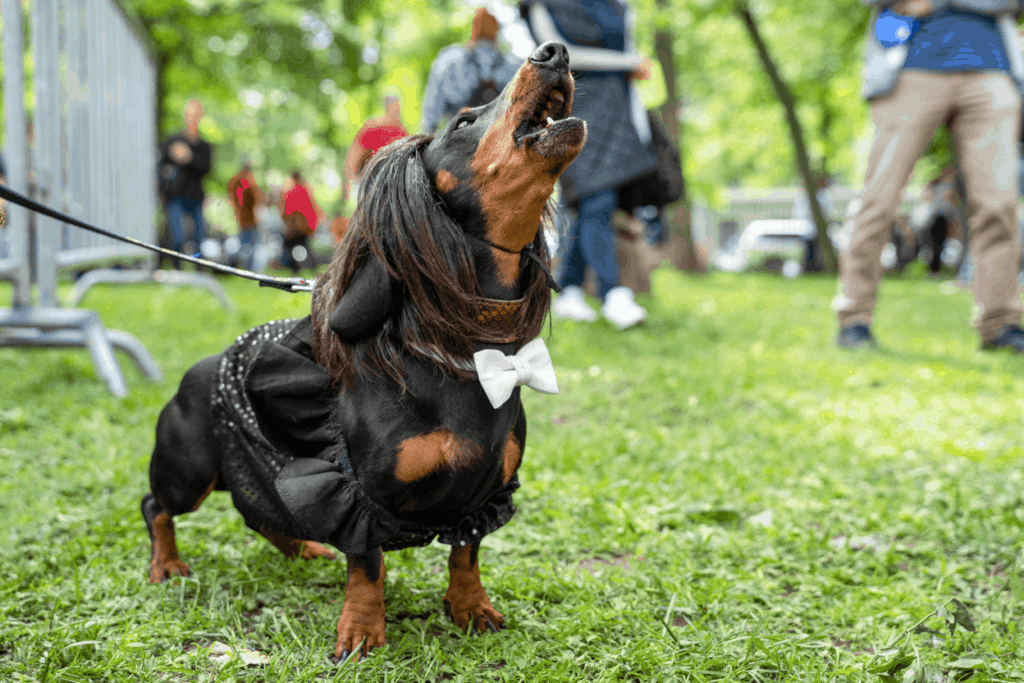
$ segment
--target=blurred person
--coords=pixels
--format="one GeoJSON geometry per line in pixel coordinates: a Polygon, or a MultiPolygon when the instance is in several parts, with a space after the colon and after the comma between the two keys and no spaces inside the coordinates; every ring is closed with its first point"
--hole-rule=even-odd
{"type": "Polygon", "coordinates": [[[256,209],[265,203],[266,199],[263,193],[257,185],[253,174],[251,161],[247,158],[242,159],[242,168],[227,184],[227,193],[239,226],[239,239],[241,244],[240,260],[242,269],[253,270],[255,248],[258,242],[258,228],[256,214],[256,209]]]}
{"type": "Polygon", "coordinates": [[[378,150],[397,140],[406,137],[408,133],[402,124],[400,116],[400,102],[397,95],[391,94],[384,97],[384,116],[368,120],[357,133],[347,155],[344,170],[342,201],[347,200],[350,192],[354,187],[353,197],[357,199],[359,178],[365,165],[378,150]]]}
{"type": "Polygon", "coordinates": [[[291,182],[285,187],[282,197],[283,207],[282,214],[286,227],[283,243],[283,252],[286,263],[296,275],[304,265],[312,263],[312,251],[309,239],[325,215],[316,202],[311,191],[306,185],[299,171],[295,170],[291,175],[291,182]]]}
{"type": "Polygon", "coordinates": [[[890,234],[901,192],[917,159],[927,148],[938,125],[947,122],[956,142],[972,215],[970,228],[975,277],[976,326],[984,349],[1024,350],[1024,330],[1020,328],[1022,309],[1017,277],[1020,250],[1016,229],[1016,148],[1020,123],[1020,95],[1017,84],[1024,81],[1024,64],[1015,42],[1014,16],[1020,12],[1019,0],[958,0],[956,10],[930,0],[861,0],[877,8],[869,22],[863,93],[871,103],[875,134],[868,160],[866,179],[848,248],[840,254],[839,288],[833,303],[840,328],[836,344],[852,349],[876,346],[870,327],[882,270],[880,254],[890,234]]]}
{"type": "MultiPolygon", "coordinates": [[[[200,137],[199,130],[200,121],[203,115],[203,109],[200,100],[194,99],[187,102],[184,112],[185,130],[169,137],[160,147],[161,156],[159,169],[161,194],[170,230],[170,244],[173,251],[182,252],[185,241],[183,218],[186,214],[192,218],[194,233],[193,240],[198,250],[202,243],[204,228],[202,207],[205,196],[202,184],[203,177],[210,172],[212,161],[212,146],[200,137]]],[[[180,269],[180,261],[175,265],[180,269]]]]}
{"type": "Polygon", "coordinates": [[[433,61],[423,99],[420,132],[432,134],[441,127],[441,122],[466,107],[474,107],[486,104],[493,100],[513,78],[523,61],[512,55],[503,55],[496,44],[500,27],[497,19],[484,8],[480,8],[472,20],[471,37],[467,46],[453,45],[443,49],[433,61]]]}
{"type": "Polygon", "coordinates": [[[928,236],[927,242],[930,246],[932,252],[929,261],[929,270],[932,275],[937,275],[941,269],[942,261],[941,257],[945,242],[951,231],[958,224],[958,172],[953,166],[946,166],[925,188],[919,200],[919,204],[924,206],[928,216],[919,227],[918,232],[928,236]]]}
{"type": "MultiPolygon", "coordinates": [[[[807,270],[818,270],[820,266],[820,255],[818,242],[817,227],[814,221],[810,204],[806,191],[801,191],[794,203],[791,218],[806,221],[807,229],[803,236],[806,243],[806,262],[807,270]]],[[[830,190],[830,180],[826,174],[820,174],[816,181],[816,198],[827,225],[833,221],[834,215],[834,205],[830,190]]]]}
{"type": "Polygon", "coordinates": [[[584,149],[560,177],[561,203],[577,211],[561,255],[561,294],[551,303],[553,316],[588,322],[596,319],[596,314],[586,303],[582,287],[587,266],[593,269],[597,279],[602,315],[617,329],[626,329],[642,321],[648,313],[634,301],[633,292],[621,284],[615,232],[610,220],[618,205],[616,187],[655,169],[657,165],[647,113],[631,81],[650,78],[651,60],[633,51],[632,12],[619,0],[529,0],[520,6],[537,44],[553,40],[567,45],[571,71],[580,78],[573,102],[573,115],[586,121],[588,136],[584,149]]]}

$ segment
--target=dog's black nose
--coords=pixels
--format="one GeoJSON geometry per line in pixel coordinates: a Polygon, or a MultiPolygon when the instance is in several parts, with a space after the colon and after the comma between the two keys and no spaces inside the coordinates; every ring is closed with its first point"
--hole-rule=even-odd
{"type": "Polygon", "coordinates": [[[550,41],[541,45],[533,52],[529,58],[530,62],[539,67],[552,69],[560,73],[564,73],[568,71],[569,58],[567,48],[562,44],[554,41],[550,41]]]}

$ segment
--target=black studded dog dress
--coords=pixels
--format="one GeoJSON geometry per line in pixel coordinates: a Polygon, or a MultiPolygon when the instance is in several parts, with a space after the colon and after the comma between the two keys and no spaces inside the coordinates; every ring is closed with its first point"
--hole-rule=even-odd
{"type": "Polygon", "coordinates": [[[337,417],[338,395],[326,370],[314,361],[311,347],[312,323],[309,318],[274,321],[249,330],[223,353],[211,401],[216,415],[215,436],[223,454],[222,472],[233,501],[248,526],[255,530],[268,529],[297,539],[327,542],[347,554],[364,554],[379,546],[391,550],[428,544],[435,538],[448,545],[466,545],[503,526],[516,512],[511,493],[519,486],[517,475],[494,492],[485,503],[451,527],[429,527],[398,518],[369,498],[355,475],[337,417]]]}

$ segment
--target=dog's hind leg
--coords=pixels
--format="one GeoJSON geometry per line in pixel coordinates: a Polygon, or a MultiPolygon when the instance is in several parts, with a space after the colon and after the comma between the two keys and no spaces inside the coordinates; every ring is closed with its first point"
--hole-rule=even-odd
{"type": "MultiPolygon", "coordinates": [[[[172,515],[165,510],[153,493],[144,496],[141,506],[142,515],[146,523],[151,541],[151,557],[149,577],[149,583],[160,583],[176,575],[191,576],[191,571],[188,565],[180,561],[177,549],[172,515]]],[[[207,493],[212,490],[216,481],[213,481],[207,493]]],[[[202,502],[201,498],[196,504],[196,508],[202,502]]]]}
{"type": "Polygon", "coordinates": [[[480,545],[479,541],[469,545],[452,547],[449,559],[450,582],[444,598],[444,605],[446,612],[459,629],[483,632],[485,628],[495,632],[500,628],[504,628],[504,617],[494,609],[485,592],[480,579],[478,559],[480,545]]]}
{"type": "Polygon", "coordinates": [[[141,508],[152,544],[149,580],[152,584],[162,582],[176,575],[189,576],[192,570],[179,559],[175,538],[173,517],[194,511],[219,484],[221,460],[213,432],[213,418],[210,403],[210,388],[215,380],[220,356],[214,356],[199,362],[186,373],[176,395],[161,412],[156,429],[156,441],[150,466],[150,493],[143,498],[141,508]]]}
{"type": "Polygon", "coordinates": [[[279,533],[262,526],[258,532],[266,538],[288,558],[299,557],[305,560],[310,560],[322,557],[331,560],[336,559],[336,554],[321,544],[314,541],[303,541],[279,533]]]}
{"type": "Polygon", "coordinates": [[[346,555],[348,564],[344,606],[337,627],[338,636],[334,655],[344,661],[353,651],[360,650],[360,656],[366,656],[372,649],[385,645],[385,609],[383,585],[386,572],[382,549],[379,548],[364,555],[346,555]]]}

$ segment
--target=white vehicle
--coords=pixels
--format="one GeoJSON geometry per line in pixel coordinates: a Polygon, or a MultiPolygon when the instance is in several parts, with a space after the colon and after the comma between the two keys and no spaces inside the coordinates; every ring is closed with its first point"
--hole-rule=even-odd
{"type": "Polygon", "coordinates": [[[734,235],[712,257],[712,263],[722,271],[737,272],[764,268],[781,269],[785,277],[796,277],[802,273],[807,253],[807,240],[810,234],[808,221],[797,219],[759,219],[750,222],[738,236],[734,235]]]}

